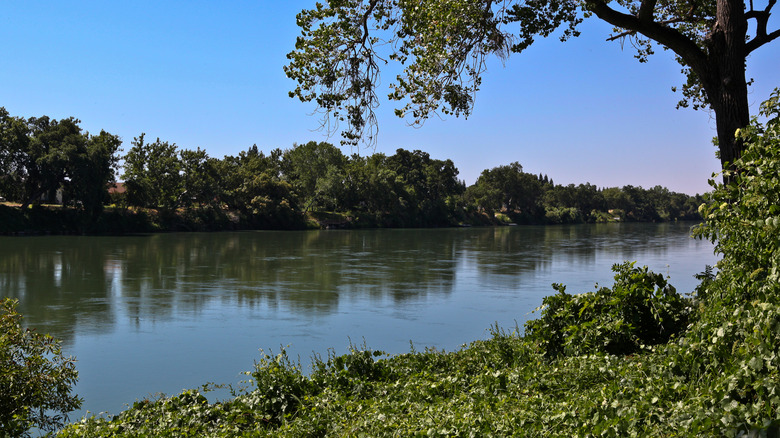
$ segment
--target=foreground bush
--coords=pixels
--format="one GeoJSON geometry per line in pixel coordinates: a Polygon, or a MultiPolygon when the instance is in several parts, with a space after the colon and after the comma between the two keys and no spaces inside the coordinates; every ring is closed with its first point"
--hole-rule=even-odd
{"type": "Polygon", "coordinates": [[[24,329],[21,324],[22,318],[16,311],[17,301],[8,298],[0,299],[0,436],[28,436],[28,430],[34,427],[44,431],[52,431],[63,425],[67,413],[79,408],[82,400],[71,393],[71,387],[75,384],[78,375],[72,359],[63,356],[59,343],[50,336],[40,334],[30,329],[24,329]]]}
{"type": "Polygon", "coordinates": [[[537,345],[546,357],[554,357],[564,354],[570,356],[597,353],[607,353],[615,355],[625,355],[637,352],[644,346],[651,346],[666,343],[670,338],[683,332],[687,326],[691,309],[691,301],[678,294],[673,286],[669,285],[663,275],[650,272],[647,267],[635,268],[632,262],[612,266],[615,273],[615,283],[612,288],[602,287],[596,291],[577,295],[567,294],[564,285],[554,284],[553,288],[559,293],[544,298],[539,319],[530,321],[526,324],[526,340],[537,345]]]}

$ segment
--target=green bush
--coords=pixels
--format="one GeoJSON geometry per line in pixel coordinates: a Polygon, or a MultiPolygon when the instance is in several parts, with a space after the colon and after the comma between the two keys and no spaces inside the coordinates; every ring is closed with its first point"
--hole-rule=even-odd
{"type": "Polygon", "coordinates": [[[647,267],[635,268],[633,263],[614,264],[615,282],[612,288],[602,287],[593,292],[576,295],[566,293],[564,285],[554,284],[553,288],[559,293],[544,298],[540,318],[526,323],[526,340],[538,344],[546,356],[555,357],[562,355],[579,355],[599,352],[618,355],[630,354],[639,351],[641,346],[666,343],[672,336],[679,335],[687,326],[691,311],[690,300],[678,294],[662,275],[651,272],[647,267]]]}
{"type": "Polygon", "coordinates": [[[16,312],[17,301],[5,297],[0,302],[0,435],[15,437],[29,436],[28,431],[34,427],[44,431],[52,431],[62,426],[67,419],[67,413],[79,408],[82,401],[75,395],[71,394],[71,387],[76,383],[78,375],[72,358],[64,357],[59,342],[48,335],[40,334],[31,329],[21,328],[22,316],[16,312]]]}

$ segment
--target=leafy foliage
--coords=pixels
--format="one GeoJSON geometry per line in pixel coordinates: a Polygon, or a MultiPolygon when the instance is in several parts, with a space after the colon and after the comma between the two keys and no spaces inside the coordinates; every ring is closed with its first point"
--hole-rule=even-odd
{"type": "Polygon", "coordinates": [[[158,138],[155,142],[149,143],[145,141],[145,134],[133,139],[132,146],[125,157],[124,175],[128,201],[131,205],[154,208],[174,209],[177,205],[182,192],[181,161],[179,160],[177,145],[162,141],[158,138]]]}
{"type": "Polygon", "coordinates": [[[90,222],[94,223],[102,211],[107,197],[106,188],[114,179],[114,175],[119,158],[118,154],[121,143],[118,137],[103,131],[97,136],[82,132],[79,120],[72,118],[57,120],[45,116],[26,119],[9,115],[5,108],[0,108],[0,195],[25,206],[42,199],[53,200],[60,189],[63,203],[77,206],[88,214],[90,222]]]}
{"type": "Polygon", "coordinates": [[[613,266],[615,282],[612,288],[602,287],[593,292],[576,295],[566,293],[564,285],[556,284],[552,286],[558,293],[544,298],[540,318],[526,323],[526,340],[536,343],[545,356],[552,357],[602,353],[624,355],[636,353],[646,346],[652,346],[668,342],[670,338],[682,334],[688,325],[691,308],[690,300],[680,296],[661,274],[650,272],[647,267],[635,268],[633,262],[613,266]]]}
{"type": "Polygon", "coordinates": [[[52,431],[62,426],[67,419],[67,413],[80,407],[82,401],[71,393],[71,387],[76,383],[78,374],[75,368],[73,359],[64,356],[59,342],[48,335],[42,335],[31,329],[25,329],[21,327],[22,317],[16,311],[17,301],[4,297],[0,302],[0,432],[4,436],[16,437],[29,435],[28,430],[34,427],[44,431],[52,431]]]}
{"type": "Polygon", "coordinates": [[[780,90],[776,89],[769,100],[762,104],[760,114],[768,119],[764,126],[755,119],[752,124],[738,133],[748,146],[741,160],[735,163],[736,170],[728,170],[724,172],[730,181],[727,185],[711,183],[715,188],[708,203],[702,206],[702,212],[707,224],[697,231],[700,236],[710,238],[724,257],[718,265],[720,272],[717,279],[720,292],[729,290],[732,295],[712,297],[730,304],[776,296],[780,282],[780,90]]]}
{"type": "Polygon", "coordinates": [[[20,212],[30,219],[8,223],[1,232],[39,231],[56,232],[139,232],[261,228],[292,229],[306,226],[321,227],[432,227],[462,225],[565,223],[628,221],[665,221],[699,219],[698,210],[702,198],[672,192],[659,186],[648,189],[630,186],[599,189],[592,184],[556,185],[546,176],[527,173],[519,162],[484,170],[474,185],[467,188],[452,160],[432,158],[427,152],[398,148],[393,155],[345,156],[340,149],[326,142],[309,142],[284,150],[276,148],[266,154],[255,145],[235,156],[210,157],[204,149],[183,149],[159,138],[150,143],[142,133],[123,157],[119,155],[121,140],[103,131],[97,136],[82,133],[76,120],[27,119],[12,117],[3,108],[0,114],[0,193],[12,201],[36,199],[62,189],[64,206],[77,206],[80,214],[52,209],[20,212]],[[116,190],[108,197],[107,189],[120,159],[124,161],[124,191],[116,190]],[[108,200],[121,208],[102,215],[108,200]]]}

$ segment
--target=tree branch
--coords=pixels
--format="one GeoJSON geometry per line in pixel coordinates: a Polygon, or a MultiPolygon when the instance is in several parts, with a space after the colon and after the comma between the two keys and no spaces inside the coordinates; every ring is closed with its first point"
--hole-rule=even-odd
{"type": "MultiPolygon", "coordinates": [[[[631,35],[635,35],[637,32],[637,30],[628,30],[615,35],[611,36],[605,40],[608,41],[612,41],[631,35]]],[[[664,25],[685,22],[689,19],[673,19],[671,20],[667,20],[659,22],[656,22],[656,24],[664,25]]]]}
{"type": "Polygon", "coordinates": [[[746,55],[749,54],[760,47],[780,37],[780,28],[768,34],[764,33],[764,35],[758,35],[747,43],[746,43],[745,47],[746,55]]]}
{"type": "Polygon", "coordinates": [[[368,50],[366,43],[368,39],[369,32],[368,25],[368,20],[370,16],[377,4],[379,0],[371,0],[368,7],[366,11],[362,17],[363,35],[361,41],[361,45],[364,50],[368,50]]]}
{"type": "Polygon", "coordinates": [[[619,12],[611,8],[603,0],[586,0],[587,7],[601,19],[617,27],[626,29],[627,33],[622,34],[611,39],[637,32],[672,50],[684,60],[703,80],[708,69],[707,64],[707,55],[696,43],[675,29],[667,26],[663,23],[652,21],[643,21],[637,16],[619,12]]]}
{"type": "Polygon", "coordinates": [[[643,22],[653,22],[653,13],[657,0],[642,0],[641,3],[638,15],[639,20],[643,22]]]}
{"type": "Polygon", "coordinates": [[[769,42],[778,37],[778,32],[777,30],[768,35],[767,30],[768,22],[770,15],[770,11],[777,2],[777,0],[770,0],[766,8],[762,11],[753,10],[751,4],[751,9],[745,13],[745,20],[756,19],[756,37],[754,38],[746,44],[746,54],[750,53],[759,47],[769,42]]]}

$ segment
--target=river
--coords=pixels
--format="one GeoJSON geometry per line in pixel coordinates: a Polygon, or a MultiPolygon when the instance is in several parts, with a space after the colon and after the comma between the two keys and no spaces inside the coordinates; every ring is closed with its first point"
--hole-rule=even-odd
{"type": "Polygon", "coordinates": [[[210,382],[237,384],[260,356],[259,349],[276,354],[282,346],[307,366],[312,354],[345,353],[350,343],[397,354],[428,347],[451,351],[471,341],[489,336],[488,328],[494,324],[510,329],[535,316],[532,312],[552,290],[551,283],[564,283],[570,293],[592,291],[595,284],[612,285],[611,265],[628,259],[665,274],[680,292],[691,292],[697,283],[693,275],[716,263],[712,243],[690,238],[689,223],[438,229],[160,234],[137,236],[70,236],[0,237],[0,296],[18,297],[25,324],[62,340],[66,354],[76,356],[80,378],[75,392],[86,399],[82,410],[71,415],[72,420],[87,411],[116,413],[137,399],[175,393],[210,382]]]}

